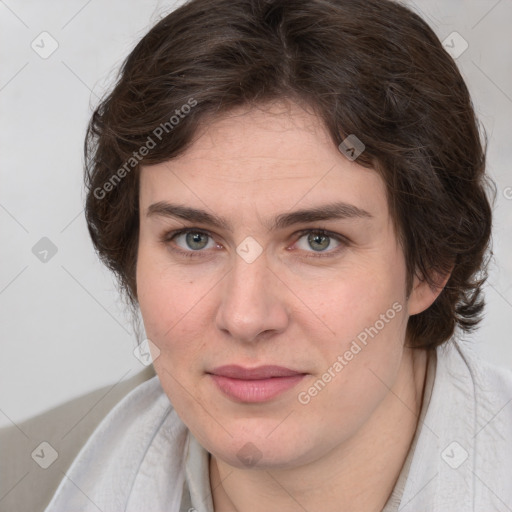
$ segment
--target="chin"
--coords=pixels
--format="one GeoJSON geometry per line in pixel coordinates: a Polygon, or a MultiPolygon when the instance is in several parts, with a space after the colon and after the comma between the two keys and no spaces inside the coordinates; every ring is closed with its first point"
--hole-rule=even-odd
{"type": "Polygon", "coordinates": [[[311,436],[302,430],[302,438],[293,438],[285,428],[280,433],[274,432],[269,437],[269,432],[276,428],[276,424],[272,421],[272,427],[268,428],[266,424],[261,426],[260,435],[256,433],[257,429],[251,430],[246,429],[243,433],[230,431],[233,437],[221,434],[219,438],[197,439],[203,446],[217,458],[234,467],[241,469],[288,469],[308,462],[314,459],[315,447],[311,442],[311,436]]]}

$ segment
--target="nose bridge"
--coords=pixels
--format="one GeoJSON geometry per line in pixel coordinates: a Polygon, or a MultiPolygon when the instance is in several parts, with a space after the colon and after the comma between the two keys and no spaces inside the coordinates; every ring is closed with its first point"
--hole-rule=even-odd
{"type": "Polygon", "coordinates": [[[267,292],[272,292],[269,288],[269,274],[272,275],[269,268],[264,254],[254,261],[248,262],[239,257],[235,259],[229,280],[230,285],[232,288],[231,292],[240,295],[242,299],[246,297],[255,301],[261,305],[271,298],[270,293],[265,294],[265,289],[267,284],[267,292]]]}
{"type": "Polygon", "coordinates": [[[232,268],[226,278],[217,316],[217,326],[221,329],[228,332],[235,338],[241,341],[250,341],[256,339],[261,332],[268,331],[280,331],[286,327],[288,320],[285,304],[279,292],[278,279],[269,267],[264,253],[253,261],[249,263],[237,255],[232,268]]]}

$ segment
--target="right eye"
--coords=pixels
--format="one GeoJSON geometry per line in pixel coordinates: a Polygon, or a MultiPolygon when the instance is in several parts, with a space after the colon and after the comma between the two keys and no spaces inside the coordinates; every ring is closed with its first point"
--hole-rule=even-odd
{"type": "Polygon", "coordinates": [[[215,247],[219,247],[219,245],[215,243],[211,235],[207,232],[200,230],[187,228],[176,231],[167,232],[161,237],[161,241],[165,244],[169,246],[171,250],[188,257],[200,256],[200,253],[205,252],[203,249],[210,249],[215,247]],[[178,248],[172,246],[175,244],[178,248]]]}

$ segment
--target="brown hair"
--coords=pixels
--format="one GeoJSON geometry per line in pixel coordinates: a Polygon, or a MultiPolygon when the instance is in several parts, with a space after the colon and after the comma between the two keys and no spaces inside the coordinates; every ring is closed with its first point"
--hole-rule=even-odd
{"type": "Polygon", "coordinates": [[[191,0],[162,19],[145,35],[123,63],[115,87],[95,110],[88,128],[85,145],[86,218],[93,243],[102,261],[114,272],[131,306],[137,311],[136,271],[139,222],[139,166],[160,163],[177,156],[188,148],[201,123],[242,105],[258,105],[283,98],[311,107],[323,121],[336,145],[353,133],[367,146],[356,162],[377,171],[386,183],[390,209],[407,264],[407,287],[409,292],[415,273],[434,286],[438,275],[452,271],[446,286],[429,309],[408,319],[407,338],[411,347],[435,347],[449,338],[457,325],[468,331],[477,326],[483,308],[482,285],[486,278],[487,255],[491,229],[491,206],[486,195],[485,154],[468,90],[456,66],[432,30],[419,16],[396,2],[384,0],[191,0]]]}

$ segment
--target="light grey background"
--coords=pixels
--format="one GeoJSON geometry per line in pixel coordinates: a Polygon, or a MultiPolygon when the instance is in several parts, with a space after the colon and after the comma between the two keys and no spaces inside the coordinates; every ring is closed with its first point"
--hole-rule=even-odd
{"type": "MultiPolygon", "coordinates": [[[[0,381],[0,427],[20,421],[91,390],[129,378],[143,368],[133,354],[136,342],[126,310],[121,302],[112,276],[101,264],[92,249],[83,214],[82,164],[83,139],[92,108],[110,85],[123,59],[159,17],[173,9],[174,2],[132,0],[88,1],[0,0],[0,139],[0,223],[2,238],[0,249],[0,314],[1,336],[0,381]],[[45,236],[57,247],[57,253],[42,263],[31,250],[45,236]],[[39,52],[48,51],[53,41],[40,33],[47,31],[59,46],[48,58],[42,58],[31,46],[33,40],[39,52]]],[[[405,3],[421,13],[441,39],[461,50],[460,36],[449,36],[456,30],[470,47],[456,60],[471,90],[477,112],[489,135],[489,171],[498,186],[494,234],[495,257],[486,294],[488,305],[485,319],[478,333],[469,340],[487,360],[512,368],[512,174],[509,167],[512,158],[510,141],[512,110],[512,0],[420,0],[405,3]]]]}

